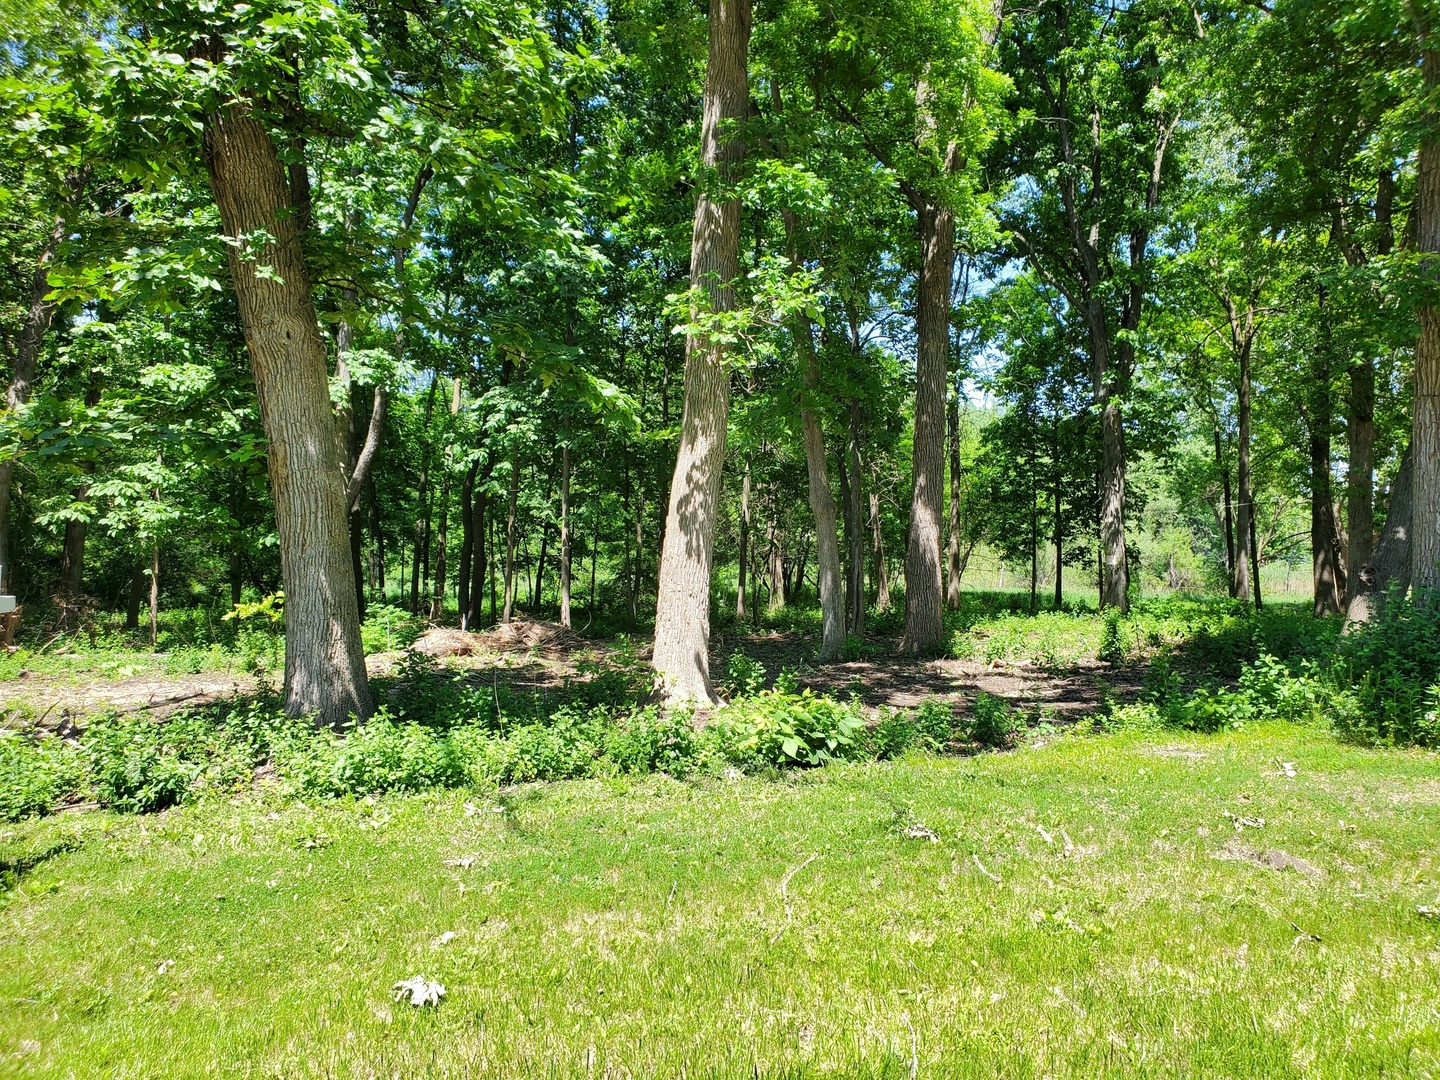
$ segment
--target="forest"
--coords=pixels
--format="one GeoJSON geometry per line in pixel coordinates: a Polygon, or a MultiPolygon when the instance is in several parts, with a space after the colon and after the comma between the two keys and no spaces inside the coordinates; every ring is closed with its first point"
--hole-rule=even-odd
{"type": "Polygon", "coordinates": [[[0,0],[0,899],[0,1053],[28,1075],[452,1075],[1429,1076],[1440,1070],[1440,759],[1440,43],[1435,0],[0,0]]]}

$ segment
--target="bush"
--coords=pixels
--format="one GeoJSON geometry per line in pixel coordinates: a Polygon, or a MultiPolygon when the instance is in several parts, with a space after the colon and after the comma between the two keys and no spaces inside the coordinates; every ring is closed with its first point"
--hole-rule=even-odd
{"type": "Polygon", "coordinates": [[[169,725],[134,716],[104,716],[95,720],[85,732],[83,744],[88,760],[90,776],[96,798],[102,805],[124,812],[150,812],[176,804],[185,799],[192,784],[203,771],[202,766],[185,758],[169,737],[169,725]]]}
{"type": "Polygon", "coordinates": [[[682,778],[692,768],[697,746],[696,732],[690,714],[680,711],[664,713],[653,706],[630,713],[617,719],[605,739],[605,753],[620,772],[635,774],[660,771],[682,778]]]}
{"type": "Polygon", "coordinates": [[[1357,706],[1335,717],[1338,731],[1358,741],[1407,745],[1440,746],[1440,622],[1440,593],[1422,594],[1413,598],[1388,597],[1378,618],[1340,638],[1335,674],[1352,688],[1357,706]]]}
{"type": "Polygon", "coordinates": [[[866,725],[857,705],[842,703],[807,690],[795,695],[775,689],[740,698],[717,712],[706,732],[723,758],[741,766],[821,765],[833,759],[854,755],[857,736],[866,725]]]}
{"type": "Polygon", "coordinates": [[[982,691],[977,694],[972,712],[965,730],[967,740],[989,747],[1001,747],[1009,745],[1023,725],[1009,704],[1002,699],[982,691]]]}
{"type": "Polygon", "coordinates": [[[76,792],[85,781],[85,763],[83,755],[76,747],[52,736],[33,736],[10,730],[0,730],[0,821],[13,821],[21,818],[46,814],[67,796],[76,792]]]}

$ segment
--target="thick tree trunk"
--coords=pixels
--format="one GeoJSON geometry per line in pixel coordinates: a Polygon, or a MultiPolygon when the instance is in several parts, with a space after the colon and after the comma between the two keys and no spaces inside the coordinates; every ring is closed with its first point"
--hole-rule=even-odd
{"type": "Polygon", "coordinates": [[[562,448],[560,500],[560,624],[566,628],[572,627],[571,602],[572,572],[571,555],[570,493],[571,471],[571,452],[568,445],[562,448]]]}
{"type": "Polygon", "coordinates": [[[206,127],[207,162],[224,232],[229,237],[248,237],[265,230],[275,241],[252,254],[230,245],[228,257],[268,441],[268,461],[285,594],[286,650],[284,694],[289,715],[313,715],[320,723],[338,725],[351,716],[368,717],[373,707],[366,676],[348,542],[345,491],[334,439],[325,346],[320,334],[296,219],[274,147],[263,125],[239,102],[210,117],[206,127]],[[274,273],[257,274],[261,263],[274,273]]]}
{"type": "Polygon", "coordinates": [[[951,397],[947,415],[948,443],[949,486],[950,504],[948,510],[948,570],[946,586],[946,605],[949,610],[958,610],[961,603],[961,578],[963,572],[961,562],[961,528],[962,524],[961,507],[961,462],[959,440],[959,392],[951,397]]]}
{"type": "Polygon", "coordinates": [[[928,200],[918,208],[922,259],[915,317],[917,341],[916,396],[913,444],[913,483],[905,575],[906,587],[905,633],[900,647],[907,653],[927,653],[938,649],[944,637],[941,545],[945,471],[945,404],[948,379],[949,325],[955,232],[954,211],[928,200]]]}
{"type": "Polygon", "coordinates": [[[1368,564],[1352,569],[1361,586],[1351,597],[1346,614],[1346,630],[1354,625],[1367,622],[1377,614],[1384,597],[1391,588],[1403,596],[1411,581],[1412,560],[1413,480],[1414,474],[1412,450],[1407,448],[1392,488],[1385,527],[1368,564]]]}
{"type": "Polygon", "coordinates": [[[772,613],[784,607],[787,601],[787,595],[784,568],[784,557],[783,538],[776,522],[771,518],[766,524],[768,569],[767,580],[769,591],[768,611],[772,613]]]}
{"type": "MultiPolygon", "coordinates": [[[[56,250],[65,237],[64,220],[57,220],[49,238],[39,254],[31,282],[25,318],[11,369],[11,381],[7,390],[5,408],[14,411],[29,402],[41,345],[52,319],[56,304],[45,299],[50,290],[48,272],[56,250]]],[[[14,462],[11,458],[0,458],[0,593],[11,593],[10,512],[14,462]]]]}
{"type": "MultiPolygon", "coordinates": [[[[59,595],[66,601],[72,601],[84,593],[83,580],[85,548],[88,531],[87,522],[79,520],[71,520],[66,522],[59,571],[59,595]]],[[[85,498],[86,489],[82,487],[76,491],[77,498],[85,498]]]]}
{"type": "MultiPolygon", "coordinates": [[[[687,341],[681,437],[671,485],[659,575],[653,662],[663,695],[670,702],[717,702],[708,669],[711,577],[715,526],[721,485],[729,401],[729,377],[723,346],[701,335],[687,341]]],[[[748,113],[748,49],[751,26],[750,0],[709,0],[709,47],[701,135],[701,165],[716,169],[723,183],[744,155],[744,143],[731,128],[748,113]]],[[[713,198],[707,184],[698,197],[692,233],[691,287],[704,292],[708,309],[722,313],[735,308],[733,282],[738,275],[740,200],[735,197],[713,198]]]]}
{"type": "MultiPolygon", "coordinates": [[[[1420,333],[1415,349],[1414,393],[1412,411],[1413,499],[1412,545],[1413,581],[1417,590],[1440,588],[1440,306],[1427,304],[1419,309],[1420,333]]],[[[1435,257],[1440,251],[1440,135],[1436,134],[1440,111],[1433,102],[1440,83],[1440,53],[1431,37],[1433,29],[1421,23],[1422,69],[1428,104],[1421,112],[1426,134],[1420,145],[1416,201],[1416,249],[1429,259],[1429,275],[1433,277],[1435,257]]]]}
{"type": "Polygon", "coordinates": [[[1250,347],[1247,342],[1240,350],[1239,359],[1237,468],[1238,502],[1236,518],[1239,541],[1234,560],[1234,574],[1231,591],[1232,597],[1245,598],[1251,591],[1249,545],[1250,534],[1254,527],[1250,472],[1251,408],[1251,388],[1250,347]]]}

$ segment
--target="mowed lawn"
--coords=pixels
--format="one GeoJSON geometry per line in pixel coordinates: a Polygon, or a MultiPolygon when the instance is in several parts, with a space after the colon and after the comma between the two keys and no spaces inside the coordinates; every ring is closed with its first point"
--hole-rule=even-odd
{"type": "Polygon", "coordinates": [[[129,818],[89,812],[0,827],[0,856],[20,878],[0,907],[0,1076],[153,1077],[689,1076],[1264,1077],[1440,1077],[1440,868],[1440,757],[1432,753],[1360,750],[1290,727],[1213,737],[1076,736],[1001,754],[841,766],[776,777],[612,780],[308,805],[257,798],[129,818]],[[421,973],[448,988],[438,1009],[395,1003],[391,984],[421,973]]]}

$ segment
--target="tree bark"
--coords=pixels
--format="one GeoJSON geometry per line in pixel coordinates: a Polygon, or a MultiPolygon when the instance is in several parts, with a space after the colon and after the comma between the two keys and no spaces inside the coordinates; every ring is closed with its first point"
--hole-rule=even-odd
{"type": "MultiPolygon", "coordinates": [[[[659,576],[653,662],[666,701],[714,703],[718,700],[709,677],[710,590],[715,524],[721,485],[729,401],[729,377],[723,346],[703,335],[687,340],[681,437],[671,485],[659,576]]],[[[709,0],[709,52],[704,93],[701,144],[701,166],[715,169],[723,183],[743,158],[745,145],[730,129],[748,113],[748,50],[751,26],[750,0],[709,0]]],[[[732,283],[738,275],[740,199],[730,196],[716,199],[703,188],[696,205],[692,239],[691,286],[706,293],[708,309],[725,313],[736,306],[732,283]]]]}
{"type": "Polygon", "coordinates": [[[906,590],[905,631],[900,648],[907,653],[927,653],[936,650],[944,639],[941,555],[941,523],[944,509],[945,453],[945,409],[949,351],[949,324],[955,229],[953,209],[927,199],[918,209],[922,258],[916,305],[916,399],[913,442],[913,482],[905,574],[906,590]]]}
{"type": "Polygon", "coordinates": [[[157,644],[158,636],[158,604],[159,588],[158,584],[160,569],[160,550],[158,540],[152,544],[151,561],[149,579],[149,642],[152,648],[157,644]]]}
{"type": "Polygon", "coordinates": [[[1377,615],[1384,597],[1391,588],[1403,596],[1411,582],[1414,475],[1412,448],[1407,448],[1393,485],[1384,529],[1368,564],[1353,569],[1354,577],[1360,580],[1361,585],[1351,597],[1347,609],[1345,627],[1347,631],[1357,624],[1368,622],[1377,615]]]}
{"type": "Polygon", "coordinates": [[[457,576],[457,608],[461,630],[473,629],[470,617],[470,599],[472,564],[475,554],[474,508],[475,494],[475,481],[478,470],[478,458],[466,471],[461,485],[460,512],[462,531],[462,539],[457,576]]]}
{"type": "MultiPolygon", "coordinates": [[[[56,304],[45,299],[50,290],[48,272],[56,251],[65,236],[64,219],[57,219],[50,235],[38,256],[35,270],[32,276],[25,318],[12,366],[11,381],[7,390],[5,406],[8,411],[13,411],[27,404],[31,395],[41,344],[51,322],[56,304]]],[[[0,462],[0,593],[11,593],[10,512],[14,459],[4,457],[0,462]]]]}
{"type": "Polygon", "coordinates": [[[139,630],[139,612],[144,599],[146,580],[144,565],[137,561],[133,566],[126,610],[125,629],[130,630],[139,630]]]}
{"type": "Polygon", "coordinates": [[[252,252],[229,245],[228,258],[268,442],[267,463],[271,481],[285,595],[286,647],[284,694],[288,714],[314,716],[319,723],[338,725],[351,716],[367,718],[374,707],[367,682],[348,544],[345,493],[333,432],[325,345],[321,338],[298,229],[282,170],[269,134],[244,103],[234,103],[208,118],[205,135],[207,164],[223,227],[228,237],[248,237],[263,229],[274,240],[252,252]],[[262,261],[274,272],[262,278],[256,271],[262,261]]]}
{"type": "Polygon", "coordinates": [[[961,462],[959,440],[959,392],[952,396],[947,413],[948,442],[949,486],[950,503],[948,511],[948,570],[946,586],[946,605],[949,610],[958,610],[961,603],[961,524],[961,462]]]}
{"type": "MultiPolygon", "coordinates": [[[[1417,590],[1440,588],[1440,306],[1429,302],[1419,308],[1420,333],[1415,349],[1414,393],[1412,411],[1413,497],[1412,545],[1413,583],[1417,590]]],[[[1440,85],[1440,53],[1431,37],[1432,29],[1417,15],[1422,50],[1421,65],[1426,96],[1420,120],[1426,133],[1420,144],[1416,200],[1416,249],[1428,259],[1428,277],[1434,274],[1435,255],[1440,252],[1440,135],[1436,135],[1440,109],[1435,103],[1435,94],[1440,85]]]]}
{"type": "Polygon", "coordinates": [[[477,485],[472,511],[473,550],[466,624],[468,629],[474,630],[482,625],[485,581],[488,572],[487,544],[487,515],[488,495],[484,485],[477,485]]]}
{"type": "Polygon", "coordinates": [[[1104,553],[1103,560],[1102,608],[1112,607],[1124,614],[1129,610],[1128,588],[1129,584],[1128,556],[1124,527],[1124,509],[1126,474],[1126,450],[1120,406],[1106,393],[1101,418],[1103,452],[1101,482],[1100,531],[1104,553]]]}

